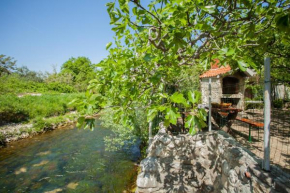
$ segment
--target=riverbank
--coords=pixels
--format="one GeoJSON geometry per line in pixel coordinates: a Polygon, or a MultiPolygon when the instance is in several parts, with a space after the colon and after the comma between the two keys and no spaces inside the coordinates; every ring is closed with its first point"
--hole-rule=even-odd
{"type": "Polygon", "coordinates": [[[73,124],[77,120],[76,108],[76,104],[69,104],[73,99],[81,97],[85,94],[81,93],[32,93],[16,94],[8,93],[0,96],[0,144],[2,146],[11,141],[15,141],[21,139],[61,127],[65,125],[73,124]]]}
{"type": "Polygon", "coordinates": [[[52,130],[63,127],[68,127],[66,126],[74,125],[77,119],[77,113],[73,111],[64,115],[57,116],[46,118],[38,119],[28,123],[12,123],[1,126],[0,127],[0,147],[6,146],[5,145],[5,144],[10,142],[15,141],[33,136],[39,134],[52,130]]]}

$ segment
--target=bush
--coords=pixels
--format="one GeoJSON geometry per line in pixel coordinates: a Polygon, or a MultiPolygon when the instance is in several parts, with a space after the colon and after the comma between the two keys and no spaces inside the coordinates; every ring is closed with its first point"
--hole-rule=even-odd
{"type": "Polygon", "coordinates": [[[71,86],[66,84],[55,82],[48,83],[42,82],[38,82],[28,79],[17,74],[10,74],[12,75],[8,75],[2,76],[0,78],[0,94],[5,94],[9,93],[13,94],[24,93],[38,92],[43,93],[72,93],[77,91],[71,86]]]}
{"type": "Polygon", "coordinates": [[[276,99],[278,100],[274,100],[273,103],[274,108],[282,108],[283,106],[283,100],[281,99],[276,99]]]}
{"type": "Polygon", "coordinates": [[[130,149],[136,142],[140,140],[141,144],[141,150],[144,154],[148,140],[148,124],[146,120],[146,111],[141,108],[137,108],[131,113],[130,120],[126,122],[130,124],[124,124],[124,122],[115,120],[115,115],[117,112],[111,109],[103,110],[100,119],[102,121],[101,125],[104,127],[112,130],[114,134],[110,136],[104,138],[107,150],[113,151],[122,149],[126,148],[130,149]]]}

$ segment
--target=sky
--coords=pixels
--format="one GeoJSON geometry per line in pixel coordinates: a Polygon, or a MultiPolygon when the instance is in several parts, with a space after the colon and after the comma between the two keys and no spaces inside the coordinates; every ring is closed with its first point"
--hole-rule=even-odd
{"type": "Polygon", "coordinates": [[[111,29],[109,16],[107,12],[105,4],[111,0],[0,0],[0,54],[13,57],[17,62],[17,67],[26,66],[31,70],[44,72],[45,71],[52,72],[55,65],[58,71],[63,63],[72,57],[84,56],[89,58],[93,63],[97,63],[106,57],[108,53],[105,48],[106,44],[113,41],[114,33],[111,29]]]}

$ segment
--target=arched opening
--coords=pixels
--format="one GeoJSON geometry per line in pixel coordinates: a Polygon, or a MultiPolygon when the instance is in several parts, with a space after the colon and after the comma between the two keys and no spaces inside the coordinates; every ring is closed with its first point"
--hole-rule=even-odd
{"type": "Polygon", "coordinates": [[[224,78],[223,79],[223,94],[238,94],[239,90],[239,79],[232,77],[226,77],[224,78]]]}

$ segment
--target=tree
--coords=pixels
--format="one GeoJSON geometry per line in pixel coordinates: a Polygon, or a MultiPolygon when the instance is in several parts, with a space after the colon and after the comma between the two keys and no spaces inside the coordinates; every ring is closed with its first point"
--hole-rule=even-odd
{"type": "Polygon", "coordinates": [[[15,73],[19,75],[21,76],[19,77],[23,77],[30,81],[41,82],[45,81],[44,80],[44,76],[43,73],[39,72],[34,72],[36,71],[29,70],[27,66],[21,66],[23,67],[19,67],[15,68],[15,73]]]}
{"type": "Polygon", "coordinates": [[[104,108],[113,107],[116,112],[116,119],[126,125],[130,126],[132,122],[130,114],[134,113],[134,108],[146,108],[148,121],[152,121],[155,117],[160,117],[168,125],[177,123],[177,119],[181,116],[177,106],[182,106],[191,110],[194,114],[187,117],[186,127],[190,129],[190,133],[194,133],[205,125],[205,114],[204,110],[197,109],[197,104],[200,98],[200,93],[193,91],[186,92],[178,90],[180,75],[185,69],[191,66],[209,67],[212,60],[218,58],[222,65],[229,64],[234,68],[238,67],[244,71],[246,67],[257,68],[261,65],[259,61],[273,50],[271,44],[275,41],[283,40],[280,44],[289,45],[289,38],[287,34],[289,30],[289,0],[276,0],[260,1],[238,0],[154,0],[146,6],[142,4],[140,0],[118,0],[118,3],[112,2],[107,4],[107,9],[111,19],[112,30],[116,33],[114,45],[108,42],[109,56],[97,65],[101,69],[97,73],[97,79],[91,80],[90,91],[87,95],[87,99],[83,100],[81,106],[85,108],[81,113],[85,115],[79,119],[80,127],[86,123],[92,126],[93,122],[85,118],[85,116],[95,113],[104,108]],[[260,58],[255,57],[253,50],[260,53],[260,58]],[[273,36],[280,37],[273,40],[273,36]]]}
{"type": "Polygon", "coordinates": [[[0,58],[0,76],[2,76],[4,74],[10,74],[15,68],[16,61],[12,58],[8,56],[2,55],[1,53],[0,58]]]}
{"type": "Polygon", "coordinates": [[[72,82],[74,86],[77,90],[82,91],[86,90],[89,81],[95,78],[95,70],[94,66],[89,59],[85,57],[81,57],[75,58],[72,57],[62,65],[61,70],[59,75],[64,81],[64,77],[68,77],[68,79],[72,79],[72,82]]]}

